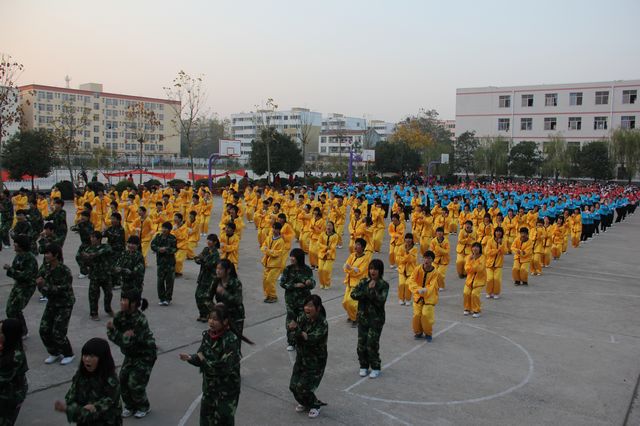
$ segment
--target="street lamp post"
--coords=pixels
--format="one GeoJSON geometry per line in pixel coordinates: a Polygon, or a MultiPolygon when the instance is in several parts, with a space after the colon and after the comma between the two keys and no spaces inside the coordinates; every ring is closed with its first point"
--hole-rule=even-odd
{"type": "Polygon", "coordinates": [[[141,173],[142,167],[142,162],[143,148],[143,144],[144,140],[143,137],[141,137],[136,141],[138,141],[140,145],[139,160],[139,184],[142,185],[142,171],[141,173]]]}

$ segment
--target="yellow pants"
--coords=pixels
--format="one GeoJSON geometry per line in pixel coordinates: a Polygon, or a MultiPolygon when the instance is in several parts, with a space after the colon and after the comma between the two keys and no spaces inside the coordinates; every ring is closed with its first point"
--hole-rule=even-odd
{"type": "Polygon", "coordinates": [[[481,297],[482,287],[477,287],[472,289],[466,285],[464,287],[463,296],[464,310],[473,312],[474,313],[481,313],[481,297]]]}
{"type": "Polygon", "coordinates": [[[276,287],[276,282],[281,272],[281,268],[264,268],[263,273],[263,291],[265,298],[277,298],[276,287]]]}
{"type": "Polygon", "coordinates": [[[511,247],[515,239],[516,238],[512,236],[508,236],[507,239],[507,252],[508,254],[512,254],[511,247]]]}
{"type": "MultiPolygon", "coordinates": [[[[567,251],[569,242],[569,235],[568,233],[564,240],[562,247],[562,253],[565,253],[567,251]]],[[[578,235],[578,239],[579,241],[579,237],[578,235]]]]}
{"type": "Polygon", "coordinates": [[[392,266],[396,264],[396,254],[397,248],[395,245],[391,244],[390,243],[389,250],[389,262],[390,266],[392,266]]]}
{"type": "Polygon", "coordinates": [[[319,262],[319,268],[318,270],[319,280],[321,288],[329,288],[331,285],[331,278],[334,260],[324,260],[320,259],[319,262]]]}
{"type": "Polygon", "coordinates": [[[544,253],[534,253],[533,259],[531,267],[532,271],[532,273],[536,274],[540,274],[542,273],[542,269],[544,253]]]}
{"type": "Polygon", "coordinates": [[[246,217],[248,222],[252,222],[254,217],[255,210],[256,209],[252,207],[248,207],[246,211],[246,217]]]}
{"type": "Polygon", "coordinates": [[[514,260],[514,264],[512,270],[512,276],[514,281],[528,282],[528,278],[530,265],[530,262],[525,262],[521,263],[519,260],[514,260]]]}
{"type": "Polygon", "coordinates": [[[309,249],[309,262],[311,266],[318,266],[318,249],[319,249],[317,240],[313,240],[310,242],[309,249]]]}
{"type": "Polygon", "coordinates": [[[432,330],[435,320],[435,314],[434,305],[429,305],[421,303],[413,303],[413,310],[412,325],[414,334],[418,334],[423,333],[429,336],[433,335],[432,334],[432,330]]]}
{"type": "Polygon", "coordinates": [[[376,229],[374,233],[373,242],[373,250],[376,252],[380,252],[384,236],[384,228],[380,229],[376,229]]]}
{"type": "Polygon", "coordinates": [[[346,285],[345,291],[342,303],[342,305],[351,321],[356,321],[357,312],[358,306],[358,301],[351,298],[351,293],[352,287],[346,285]]]}
{"type": "Polygon", "coordinates": [[[429,250],[431,239],[432,241],[432,237],[426,236],[422,236],[420,239],[419,244],[420,242],[420,248],[421,254],[424,254],[425,251],[429,250]]]}
{"type": "Polygon", "coordinates": [[[486,293],[492,295],[500,295],[501,291],[502,277],[502,267],[497,267],[493,268],[489,266],[486,270],[487,276],[486,293]]]}
{"type": "Polygon", "coordinates": [[[446,282],[445,277],[446,279],[446,273],[448,268],[448,264],[441,264],[437,265],[433,265],[436,266],[443,279],[442,278],[442,283],[440,287],[438,288],[443,289],[446,287],[446,282]]]}
{"type": "Polygon", "coordinates": [[[186,258],[189,259],[193,259],[195,256],[195,250],[197,246],[198,242],[196,241],[189,241],[187,251],[186,258]]]}
{"type": "Polygon", "coordinates": [[[412,296],[408,286],[406,283],[408,278],[403,273],[399,273],[398,292],[398,300],[410,302],[412,300],[412,296]]]}
{"type": "Polygon", "coordinates": [[[203,218],[201,224],[201,233],[206,234],[210,233],[209,232],[209,228],[210,216],[203,216],[203,218]]]}
{"type": "Polygon", "coordinates": [[[452,233],[456,234],[457,232],[458,225],[457,220],[452,220],[450,224],[449,231],[451,233],[452,233]]]}
{"type": "Polygon", "coordinates": [[[561,257],[562,251],[562,243],[557,243],[559,244],[554,244],[551,249],[551,252],[554,259],[558,259],[561,257]]]}
{"type": "Polygon", "coordinates": [[[546,247],[545,250],[543,258],[543,265],[544,267],[548,267],[550,265],[551,261],[552,249],[551,247],[546,247]]]}
{"type": "Polygon", "coordinates": [[[580,244],[580,238],[581,234],[579,233],[572,233],[571,238],[572,242],[572,246],[575,248],[578,248],[580,244]]]}
{"type": "Polygon", "coordinates": [[[143,257],[145,261],[145,266],[146,264],[147,255],[150,247],[151,240],[147,241],[142,241],[141,244],[141,250],[143,257]]]}
{"type": "Polygon", "coordinates": [[[175,273],[179,273],[180,274],[182,273],[185,259],[186,259],[187,251],[186,249],[178,249],[175,255],[176,261],[175,269],[175,273]]]}
{"type": "Polygon", "coordinates": [[[302,232],[299,241],[300,248],[306,253],[304,254],[309,254],[310,245],[309,242],[309,233],[308,231],[306,232],[302,232]]]}
{"type": "Polygon", "coordinates": [[[466,255],[463,253],[456,253],[456,271],[459,277],[463,277],[466,276],[465,270],[464,269],[465,263],[465,259],[466,255]]]}
{"type": "Polygon", "coordinates": [[[344,223],[340,224],[336,224],[335,226],[335,230],[338,236],[338,246],[342,246],[344,244],[343,243],[344,223]]]}

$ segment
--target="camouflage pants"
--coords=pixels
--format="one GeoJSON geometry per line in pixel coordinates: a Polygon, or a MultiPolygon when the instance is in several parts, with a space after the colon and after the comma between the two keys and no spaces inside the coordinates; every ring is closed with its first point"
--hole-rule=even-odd
{"type": "Polygon", "coordinates": [[[324,365],[320,368],[311,370],[303,368],[297,360],[294,365],[289,388],[297,402],[301,405],[307,408],[318,408],[325,404],[317,398],[314,392],[318,387],[324,374],[324,365]]]}
{"type": "Polygon", "coordinates": [[[67,337],[67,333],[69,322],[74,305],[68,306],[53,306],[48,302],[46,306],[41,320],[39,332],[44,345],[50,355],[56,355],[73,356],[73,350],[67,337]]]}
{"type": "Polygon", "coordinates": [[[211,301],[210,295],[210,291],[211,283],[204,282],[200,283],[199,281],[196,288],[195,297],[196,304],[201,318],[207,318],[209,314],[211,301]]]}
{"type": "Polygon", "coordinates": [[[35,286],[22,287],[14,285],[11,291],[7,302],[6,313],[7,318],[14,318],[19,320],[22,324],[23,334],[27,334],[27,325],[22,311],[26,306],[33,295],[35,291],[35,286]]]}
{"type": "Polygon", "coordinates": [[[286,311],[285,328],[287,331],[287,339],[288,345],[296,346],[295,331],[288,330],[288,324],[292,321],[297,320],[303,312],[303,306],[297,306],[287,303],[286,307],[286,311]]]}
{"type": "Polygon", "coordinates": [[[382,328],[383,327],[375,327],[365,326],[358,323],[358,336],[357,351],[360,367],[361,368],[366,369],[370,368],[376,370],[380,370],[381,366],[381,361],[379,353],[379,344],[382,328]]]}
{"type": "Polygon", "coordinates": [[[82,257],[82,255],[89,246],[87,245],[81,244],[78,249],[75,259],[79,267],[81,275],[88,275],[89,271],[88,266],[86,262],[82,257]]]}
{"type": "Polygon", "coordinates": [[[126,356],[122,365],[119,376],[122,399],[126,408],[132,411],[140,410],[145,411],[149,410],[149,403],[146,392],[146,389],[156,358],[134,358],[126,356]]]}
{"type": "Polygon", "coordinates": [[[158,265],[157,280],[157,289],[158,297],[160,301],[166,301],[170,302],[172,298],[175,276],[175,265],[158,265]]]}
{"type": "Polygon", "coordinates": [[[90,279],[88,294],[89,299],[90,315],[94,316],[98,314],[98,304],[100,297],[100,289],[102,289],[104,293],[104,309],[106,313],[113,312],[111,306],[113,295],[111,282],[109,278],[105,279],[90,279]]]}
{"type": "Polygon", "coordinates": [[[10,231],[12,224],[12,219],[7,219],[6,223],[3,219],[1,226],[0,224],[0,252],[2,248],[2,245],[10,245],[10,231]]]}
{"type": "Polygon", "coordinates": [[[17,404],[14,402],[5,402],[0,399],[0,426],[12,426],[15,424],[21,408],[22,402],[17,404]]]}
{"type": "Polygon", "coordinates": [[[239,387],[236,389],[232,387],[220,386],[221,390],[208,390],[203,393],[203,397],[201,402],[200,417],[200,426],[212,426],[216,425],[231,426],[235,424],[235,414],[238,403],[240,392],[239,387]]]}

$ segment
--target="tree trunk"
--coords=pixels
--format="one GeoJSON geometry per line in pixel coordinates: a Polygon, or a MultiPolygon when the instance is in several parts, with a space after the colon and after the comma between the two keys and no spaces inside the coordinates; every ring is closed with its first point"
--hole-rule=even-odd
{"type": "Polygon", "coordinates": [[[67,151],[67,164],[68,170],[70,174],[70,180],[72,184],[72,186],[75,192],[75,182],[72,168],[71,155],[70,151],[67,151]]]}
{"type": "Polygon", "coordinates": [[[187,141],[188,149],[190,161],[191,175],[193,181],[195,182],[195,174],[192,149],[192,144],[189,136],[186,137],[187,141]]]}
{"type": "Polygon", "coordinates": [[[35,179],[33,175],[31,177],[31,188],[32,192],[36,192],[35,191],[34,179],[35,179]]]}

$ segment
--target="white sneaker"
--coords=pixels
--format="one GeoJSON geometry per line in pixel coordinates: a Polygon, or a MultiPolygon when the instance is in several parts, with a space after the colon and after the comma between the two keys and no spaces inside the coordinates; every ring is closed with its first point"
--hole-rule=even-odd
{"type": "Polygon", "coordinates": [[[302,412],[306,411],[306,407],[305,407],[302,405],[298,404],[295,408],[295,411],[299,413],[302,412]]]}
{"type": "Polygon", "coordinates": [[[134,413],[130,410],[126,408],[123,408],[121,415],[122,418],[127,418],[132,416],[133,414],[134,413]]]}
{"type": "Polygon", "coordinates": [[[479,313],[473,313],[472,316],[474,318],[480,318],[481,314],[479,313]]]}
{"type": "Polygon", "coordinates": [[[63,357],[62,355],[50,355],[49,357],[44,360],[45,364],[52,364],[57,362],[64,358],[63,357]]]}
{"type": "Polygon", "coordinates": [[[368,369],[361,368],[359,371],[359,376],[361,377],[365,377],[367,376],[369,372],[368,373],[368,369]]]}
{"type": "Polygon", "coordinates": [[[81,273],[78,275],[78,279],[83,279],[87,278],[87,275],[85,275],[81,273]]]}
{"type": "Polygon", "coordinates": [[[291,345],[288,345],[286,348],[287,351],[292,352],[290,351],[295,351],[295,347],[291,345]]]}
{"type": "Polygon", "coordinates": [[[470,313],[470,311],[466,310],[464,310],[463,313],[464,316],[468,316],[470,313]]]}
{"type": "Polygon", "coordinates": [[[491,299],[492,297],[492,295],[488,294],[486,294],[485,297],[487,299],[491,299]]]}
{"type": "Polygon", "coordinates": [[[338,245],[337,247],[338,249],[342,249],[344,247],[342,245],[338,245]]]}
{"type": "Polygon", "coordinates": [[[44,296],[40,296],[39,301],[42,302],[47,302],[48,300],[48,298],[44,296]]]}
{"type": "Polygon", "coordinates": [[[158,303],[159,306],[164,306],[164,301],[161,301],[159,302],[158,303]]]}
{"type": "Polygon", "coordinates": [[[67,365],[71,363],[72,363],[75,358],[75,356],[73,355],[71,356],[62,358],[62,359],[60,362],[61,365],[67,365]]]}
{"type": "Polygon", "coordinates": [[[381,372],[380,370],[372,370],[370,374],[369,373],[369,378],[374,379],[379,377],[381,372]]]}
{"type": "Polygon", "coordinates": [[[399,305],[405,305],[405,302],[403,300],[399,300],[399,305]]]}
{"type": "Polygon", "coordinates": [[[500,299],[500,296],[498,295],[493,295],[493,299],[500,299]]]}
{"type": "Polygon", "coordinates": [[[309,410],[308,417],[310,418],[314,418],[318,417],[320,413],[320,409],[318,408],[313,408],[309,410]]]}
{"type": "Polygon", "coordinates": [[[441,292],[446,291],[446,288],[441,288],[437,291],[441,292]]]}
{"type": "Polygon", "coordinates": [[[139,410],[135,412],[134,417],[140,419],[140,418],[144,418],[150,411],[151,410],[142,411],[144,410],[139,410]]]}

